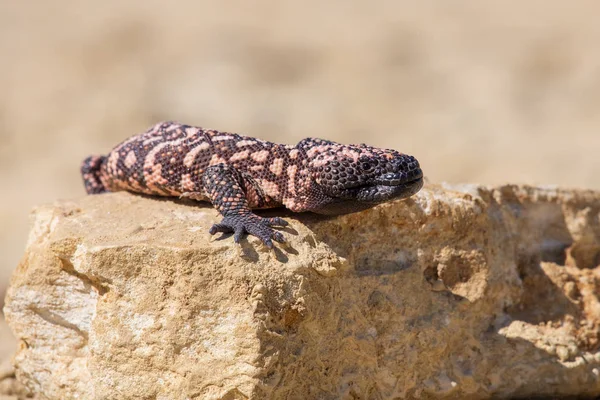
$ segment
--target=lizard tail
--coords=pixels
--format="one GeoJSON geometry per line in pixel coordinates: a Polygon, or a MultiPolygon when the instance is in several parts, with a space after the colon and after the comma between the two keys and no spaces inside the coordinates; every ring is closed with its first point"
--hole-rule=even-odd
{"type": "Polygon", "coordinates": [[[102,165],[105,164],[107,157],[103,156],[88,156],[83,162],[81,166],[81,172],[87,194],[98,194],[108,191],[100,179],[102,165]]]}

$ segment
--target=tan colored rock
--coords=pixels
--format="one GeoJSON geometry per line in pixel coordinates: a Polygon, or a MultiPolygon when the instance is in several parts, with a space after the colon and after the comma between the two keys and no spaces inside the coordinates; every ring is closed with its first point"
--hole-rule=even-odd
{"type": "Polygon", "coordinates": [[[0,400],[22,400],[32,398],[24,386],[16,380],[14,369],[10,361],[16,349],[16,341],[4,319],[3,314],[0,314],[0,400]]]}
{"type": "Polygon", "coordinates": [[[28,248],[12,279],[5,306],[6,318],[21,344],[14,361],[18,379],[34,392],[51,399],[338,399],[452,398],[473,399],[536,395],[600,395],[600,366],[600,192],[507,186],[502,188],[429,186],[411,199],[336,218],[287,214],[291,227],[285,231],[290,244],[270,252],[252,236],[238,249],[230,237],[211,241],[206,229],[220,218],[212,208],[191,203],[146,198],[125,193],[92,196],[35,209],[28,248]]]}

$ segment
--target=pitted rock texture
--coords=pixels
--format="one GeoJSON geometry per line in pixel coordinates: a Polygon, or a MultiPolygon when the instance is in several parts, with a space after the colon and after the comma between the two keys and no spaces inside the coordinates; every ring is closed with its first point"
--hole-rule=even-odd
{"type": "Polygon", "coordinates": [[[269,252],[256,238],[243,239],[241,248],[234,245],[232,237],[212,241],[206,230],[220,218],[212,208],[194,203],[149,198],[125,193],[99,195],[37,208],[33,214],[33,225],[24,257],[14,273],[5,306],[6,319],[21,343],[14,359],[17,378],[33,392],[50,399],[439,399],[450,398],[473,399],[539,396],[600,396],[600,196],[599,192],[508,186],[493,188],[466,186],[429,186],[407,201],[385,204],[363,212],[332,218],[272,211],[262,214],[285,216],[291,226],[282,230],[290,243],[269,252]]]}

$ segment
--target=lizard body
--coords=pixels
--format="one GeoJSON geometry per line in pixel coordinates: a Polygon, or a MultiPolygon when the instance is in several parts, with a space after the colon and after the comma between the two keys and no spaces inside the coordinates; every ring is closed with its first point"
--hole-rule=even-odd
{"type": "Polygon", "coordinates": [[[234,240],[238,242],[243,233],[253,234],[261,239],[268,247],[272,247],[272,240],[283,242],[284,236],[270,226],[284,226],[288,223],[280,218],[263,218],[252,213],[251,209],[284,206],[294,212],[309,211],[324,214],[339,214],[359,211],[389,200],[408,197],[419,191],[423,184],[423,175],[418,162],[414,157],[393,150],[381,149],[364,145],[345,145],[330,141],[313,138],[304,139],[295,146],[277,144],[250,137],[170,122],[161,122],[144,133],[131,137],[115,147],[107,156],[90,156],[83,161],[81,171],[87,193],[92,194],[122,190],[160,196],[185,197],[202,201],[210,201],[224,217],[221,223],[213,225],[209,232],[234,232],[234,240]]]}

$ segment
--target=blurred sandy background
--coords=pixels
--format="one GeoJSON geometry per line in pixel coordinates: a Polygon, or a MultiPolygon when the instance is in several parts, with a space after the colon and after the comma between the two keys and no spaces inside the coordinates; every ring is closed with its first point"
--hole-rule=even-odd
{"type": "MultiPolygon", "coordinates": [[[[557,1],[407,2],[236,1],[216,3],[190,1],[166,2],[162,1],[0,0],[0,175],[1,191],[0,224],[0,290],[2,297],[11,272],[22,254],[28,230],[28,212],[35,204],[84,195],[78,171],[80,161],[90,153],[104,153],[121,140],[161,120],[170,119],[292,144],[308,136],[395,148],[418,157],[430,181],[549,184],[600,189],[600,3],[594,1],[562,2],[557,1]]],[[[0,357],[13,345],[0,323],[0,357]]]]}

